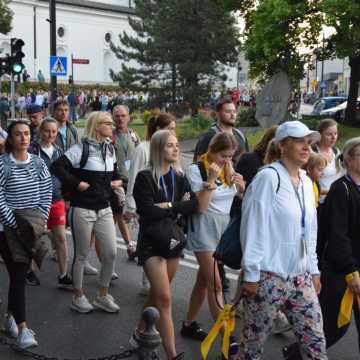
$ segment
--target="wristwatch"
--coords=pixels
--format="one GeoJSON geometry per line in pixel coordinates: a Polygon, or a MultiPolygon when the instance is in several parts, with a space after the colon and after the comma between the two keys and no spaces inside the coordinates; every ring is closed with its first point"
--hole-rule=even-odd
{"type": "Polygon", "coordinates": [[[168,209],[171,209],[172,207],[172,203],[170,202],[167,203],[168,209]]]}

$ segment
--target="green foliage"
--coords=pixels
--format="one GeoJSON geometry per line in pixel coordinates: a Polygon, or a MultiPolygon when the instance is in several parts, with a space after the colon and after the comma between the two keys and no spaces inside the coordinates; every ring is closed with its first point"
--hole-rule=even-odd
{"type": "Polygon", "coordinates": [[[145,110],[143,113],[142,117],[143,121],[144,124],[147,125],[149,120],[153,115],[153,112],[148,110],[145,110]]]}
{"type": "Polygon", "coordinates": [[[110,75],[114,81],[118,81],[121,86],[133,91],[146,91],[154,97],[160,97],[174,101],[179,94],[184,100],[189,102],[193,110],[198,108],[198,104],[209,95],[212,86],[217,82],[223,82],[226,78],[223,73],[223,65],[237,62],[238,35],[234,16],[228,11],[209,0],[135,0],[136,18],[129,18],[130,24],[137,36],[134,37],[125,32],[119,35],[120,46],[111,45],[116,56],[122,61],[121,70],[118,74],[111,70],[110,75]]]}
{"type": "Polygon", "coordinates": [[[9,33],[10,32],[12,28],[11,24],[13,16],[13,12],[12,11],[9,7],[10,0],[0,0],[0,33],[5,34],[9,33]]]}
{"type": "Polygon", "coordinates": [[[237,116],[236,125],[238,127],[254,127],[259,126],[259,125],[255,117],[256,109],[255,107],[247,107],[249,108],[244,108],[239,111],[237,116]]]}
{"type": "Polygon", "coordinates": [[[245,35],[246,37],[244,46],[247,58],[250,63],[250,76],[254,78],[259,78],[264,80],[274,75],[277,71],[282,70],[288,74],[293,83],[297,83],[304,75],[304,65],[308,60],[309,55],[300,53],[300,48],[304,46],[314,47],[316,39],[321,27],[321,18],[318,10],[313,1],[273,0],[262,0],[254,10],[248,13],[245,35]]]}
{"type": "Polygon", "coordinates": [[[324,14],[324,23],[336,31],[326,41],[326,49],[328,56],[335,56],[341,58],[348,57],[351,70],[350,79],[349,97],[346,112],[345,123],[360,126],[355,116],[356,100],[358,96],[358,91],[360,83],[360,4],[359,0],[322,0],[318,2],[320,7],[324,14]]]}
{"type": "Polygon", "coordinates": [[[313,130],[317,130],[318,128],[319,122],[323,119],[328,118],[330,117],[326,115],[322,116],[303,115],[302,115],[302,117],[301,121],[311,129],[313,130]]]}

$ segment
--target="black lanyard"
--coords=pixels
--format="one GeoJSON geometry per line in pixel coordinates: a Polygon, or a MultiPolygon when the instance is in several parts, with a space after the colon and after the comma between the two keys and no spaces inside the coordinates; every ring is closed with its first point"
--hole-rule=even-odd
{"type": "Polygon", "coordinates": [[[349,174],[346,174],[345,176],[347,180],[348,180],[354,185],[358,192],[360,192],[360,185],[357,184],[352,178],[349,174]]]}
{"type": "MultiPolygon", "coordinates": [[[[175,176],[174,172],[172,168],[170,168],[171,179],[172,185],[172,190],[171,195],[168,191],[165,180],[164,181],[164,176],[161,176],[160,179],[160,184],[165,194],[166,200],[170,202],[174,202],[175,190],[175,176]]],[[[171,190],[170,188],[169,190],[171,190]]]]}

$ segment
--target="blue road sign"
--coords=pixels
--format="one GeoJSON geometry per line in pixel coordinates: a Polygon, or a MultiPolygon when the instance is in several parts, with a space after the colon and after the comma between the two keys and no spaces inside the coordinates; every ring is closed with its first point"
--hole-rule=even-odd
{"type": "Polygon", "coordinates": [[[50,76],[66,76],[67,74],[67,57],[50,56],[50,76]]]}

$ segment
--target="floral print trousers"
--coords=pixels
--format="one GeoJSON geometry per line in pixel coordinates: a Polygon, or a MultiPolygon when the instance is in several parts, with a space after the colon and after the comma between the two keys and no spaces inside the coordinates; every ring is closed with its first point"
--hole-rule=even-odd
{"type": "Polygon", "coordinates": [[[266,340],[272,329],[273,322],[279,309],[283,311],[292,327],[294,332],[301,347],[303,358],[309,360],[327,360],[326,345],[323,330],[323,324],[321,311],[317,296],[313,284],[311,274],[305,274],[301,276],[290,277],[286,280],[271,273],[262,271],[257,294],[254,298],[243,298],[243,310],[241,316],[241,330],[239,351],[236,358],[238,360],[259,360],[264,350],[264,345],[266,340]]]}

